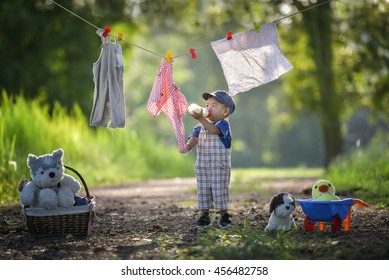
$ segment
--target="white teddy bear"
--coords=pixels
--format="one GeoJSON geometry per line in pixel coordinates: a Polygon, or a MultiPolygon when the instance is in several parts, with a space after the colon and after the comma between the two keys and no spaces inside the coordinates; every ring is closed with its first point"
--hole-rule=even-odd
{"type": "Polygon", "coordinates": [[[72,207],[75,203],[75,194],[81,190],[81,184],[73,177],[64,173],[64,166],[62,162],[64,152],[60,147],[52,153],[40,156],[29,154],[27,158],[27,165],[30,170],[32,180],[22,185],[20,195],[20,200],[23,205],[27,205],[35,207],[39,207],[49,209],[53,209],[57,207],[72,207]]]}

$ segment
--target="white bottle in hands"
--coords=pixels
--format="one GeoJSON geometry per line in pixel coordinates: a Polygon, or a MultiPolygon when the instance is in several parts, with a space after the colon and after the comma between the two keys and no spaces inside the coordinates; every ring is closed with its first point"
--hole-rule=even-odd
{"type": "Polygon", "coordinates": [[[203,115],[206,118],[210,116],[210,112],[207,109],[200,106],[194,103],[193,103],[188,106],[188,110],[190,113],[194,112],[196,113],[200,113],[202,109],[203,115]]]}

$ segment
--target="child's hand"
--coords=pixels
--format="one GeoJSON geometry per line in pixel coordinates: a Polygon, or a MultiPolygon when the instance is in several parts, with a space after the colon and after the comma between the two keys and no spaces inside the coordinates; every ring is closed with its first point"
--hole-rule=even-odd
{"type": "Polygon", "coordinates": [[[186,143],[185,148],[180,148],[180,153],[185,153],[186,155],[191,151],[192,147],[188,144],[187,145],[186,143]]]}
{"type": "Polygon", "coordinates": [[[191,112],[190,113],[190,114],[194,119],[199,120],[202,118],[204,118],[203,115],[202,108],[201,111],[199,113],[193,112],[195,111],[191,112]]]}

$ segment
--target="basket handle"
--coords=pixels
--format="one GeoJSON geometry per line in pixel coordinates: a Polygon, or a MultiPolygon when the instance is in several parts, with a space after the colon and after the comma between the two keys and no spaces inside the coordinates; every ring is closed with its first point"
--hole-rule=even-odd
{"type": "Polygon", "coordinates": [[[85,181],[79,172],[73,168],[69,166],[65,165],[64,166],[65,168],[70,170],[74,172],[74,173],[78,175],[78,176],[81,180],[83,185],[84,185],[85,191],[88,198],[91,198],[89,191],[89,190],[85,181]]]}

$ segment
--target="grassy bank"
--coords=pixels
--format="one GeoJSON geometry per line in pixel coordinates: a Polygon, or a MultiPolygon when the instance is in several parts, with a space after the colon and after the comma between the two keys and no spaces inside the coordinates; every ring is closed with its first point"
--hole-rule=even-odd
{"type": "Polygon", "coordinates": [[[9,99],[7,95],[3,92],[0,109],[0,204],[8,202],[17,201],[18,197],[16,186],[21,178],[31,178],[26,163],[27,154],[32,153],[38,155],[47,154],[60,147],[64,149],[64,163],[78,170],[85,178],[89,186],[126,182],[151,178],[165,178],[179,176],[186,176],[193,174],[193,161],[178,152],[177,146],[167,147],[164,143],[143,132],[141,137],[134,129],[128,128],[124,129],[92,128],[88,126],[88,121],[81,111],[76,105],[70,113],[57,104],[52,109],[42,100],[28,101],[22,97],[18,97],[14,100],[9,99]]]}
{"type": "Polygon", "coordinates": [[[356,196],[370,203],[379,204],[386,207],[389,206],[389,135],[386,133],[377,133],[365,149],[357,149],[347,155],[341,156],[331,164],[325,177],[334,183],[337,189],[344,190],[349,190],[356,194],[356,196]]]}

